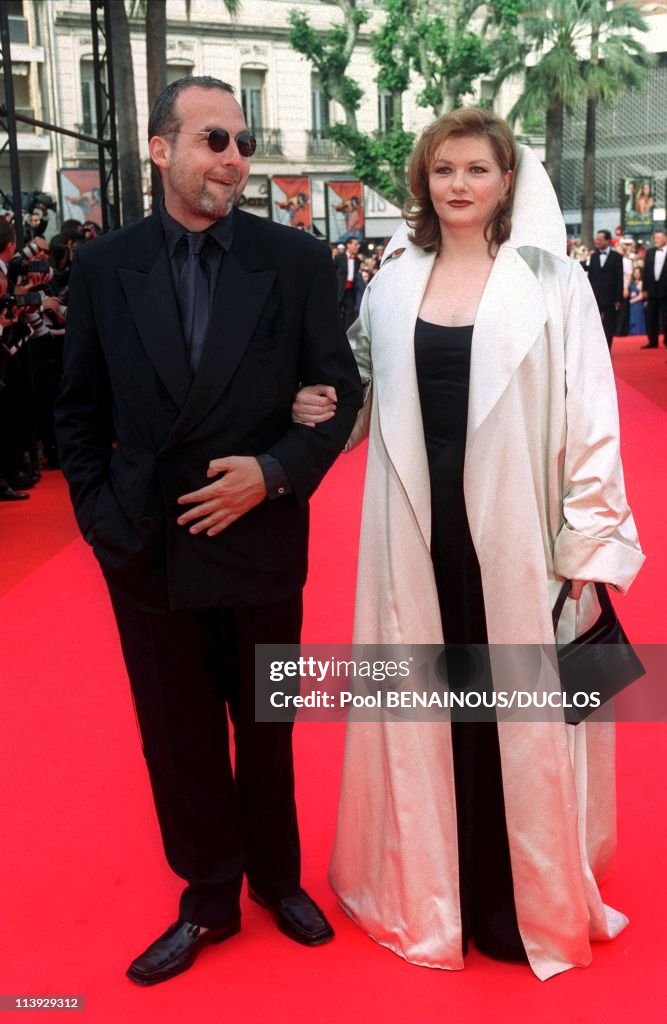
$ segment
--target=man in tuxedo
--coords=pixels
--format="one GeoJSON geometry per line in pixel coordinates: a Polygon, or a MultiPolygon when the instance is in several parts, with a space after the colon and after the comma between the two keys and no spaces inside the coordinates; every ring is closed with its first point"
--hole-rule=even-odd
{"type": "Polygon", "coordinates": [[[667,232],[663,230],[657,230],[654,234],[654,246],[647,249],[645,257],[644,272],[644,293],[646,300],[646,319],[648,342],[641,348],[657,348],[661,329],[663,334],[663,343],[667,347],[667,270],[665,270],[665,261],[667,253],[667,232]]]}
{"type": "Polygon", "coordinates": [[[254,644],[299,642],[307,555],[308,499],[346,442],[362,399],[358,374],[337,313],[336,284],[328,248],[310,236],[249,215],[234,207],[248,179],[254,141],[229,84],[202,76],[174,82],[158,97],[149,122],[150,153],[162,176],[165,203],[151,218],[87,244],[78,251],[72,268],[63,389],[56,408],[61,458],[80,528],[98,558],[109,589],[133,695],[167,860],[186,883],[177,921],[130,964],[128,977],[142,985],[163,981],[188,968],[205,945],[222,941],[239,931],[241,878],[247,875],[251,897],[271,911],[283,932],[303,944],[318,945],[334,936],[326,917],[301,887],[290,724],[254,722],[254,644]],[[338,397],[338,415],[316,431],[291,423],[291,403],[300,382],[334,381],[338,397]],[[227,714],[234,725],[235,770],[229,760],[227,714]]]}
{"type": "Polygon", "coordinates": [[[361,260],[359,256],[360,243],[357,238],[349,238],[346,244],[346,251],[337,253],[334,257],[334,263],[338,288],[338,302],[342,320],[346,331],[357,318],[364,288],[360,273],[361,267],[361,260]]]}
{"type": "Polygon", "coordinates": [[[623,297],[623,258],[611,248],[611,233],[605,229],[597,232],[594,242],[596,250],[591,255],[586,268],[588,272],[590,283],[596,299],[609,349],[611,350],[617,316],[623,297]]]}

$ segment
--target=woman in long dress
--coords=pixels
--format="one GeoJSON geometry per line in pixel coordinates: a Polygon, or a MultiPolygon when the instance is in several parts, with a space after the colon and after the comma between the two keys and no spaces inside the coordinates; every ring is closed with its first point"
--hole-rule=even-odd
{"type": "MultiPolygon", "coordinates": [[[[489,643],[495,686],[535,688],[533,646],[553,644],[551,609],[564,578],[575,581],[559,638],[564,643],[596,620],[598,607],[591,581],[602,581],[625,593],[643,561],[624,491],[613,375],[595,301],[581,266],[566,258],[565,227],[547,176],[530,149],[518,148],[506,124],[485,110],[463,109],[444,116],[423,133],[411,161],[408,223],[391,239],[382,268],[368,286],[350,336],[362,374],[371,382],[364,414],[369,434],[355,617],[355,643],[489,643]]],[[[615,845],[612,724],[569,725],[554,720],[466,724],[398,721],[349,724],[331,881],[343,907],[372,937],[414,963],[459,970],[470,939],[492,957],[528,961],[540,979],[591,961],[590,939],[612,939],[628,919],[603,903],[597,885],[610,866],[615,845]]],[[[331,414],[331,390],[322,386],[299,393],[294,416],[314,427],[331,414]]],[[[541,668],[543,685],[557,690],[559,678],[551,667],[541,668]]]]}
{"type": "Polygon", "coordinates": [[[629,321],[628,334],[631,336],[641,336],[646,335],[645,306],[644,293],[641,268],[638,267],[633,270],[629,290],[629,321]]]}

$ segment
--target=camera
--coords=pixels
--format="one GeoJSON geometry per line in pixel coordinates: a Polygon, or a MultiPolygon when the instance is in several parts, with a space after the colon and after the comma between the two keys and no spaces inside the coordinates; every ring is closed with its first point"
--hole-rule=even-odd
{"type": "Polygon", "coordinates": [[[7,293],[4,297],[0,299],[0,313],[5,313],[8,317],[12,317],[17,311],[22,312],[29,312],[40,309],[42,304],[42,296],[40,292],[27,292],[27,293],[16,295],[7,293]]]}
{"type": "MultiPolygon", "coordinates": [[[[21,191],[20,195],[21,199],[21,209],[25,212],[29,212],[36,206],[55,211],[57,211],[57,204],[52,195],[38,190],[21,191]]],[[[12,195],[3,194],[2,208],[8,210],[14,210],[15,208],[12,195]]]]}
{"type": "Polygon", "coordinates": [[[10,292],[14,289],[18,281],[27,274],[39,274],[46,275],[50,278],[53,272],[50,262],[46,260],[34,260],[33,257],[43,251],[35,241],[30,241],[14,254],[7,267],[7,276],[10,292]]]}
{"type": "Polygon", "coordinates": [[[49,261],[39,260],[26,260],[13,258],[8,267],[8,279],[10,278],[9,269],[13,270],[13,277],[16,279],[27,274],[46,274],[52,269],[49,261]]]}

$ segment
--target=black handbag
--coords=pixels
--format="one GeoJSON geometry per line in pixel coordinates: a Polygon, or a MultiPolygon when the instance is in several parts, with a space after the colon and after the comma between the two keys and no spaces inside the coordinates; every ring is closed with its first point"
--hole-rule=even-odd
{"type": "MultiPolygon", "coordinates": [[[[619,621],[604,584],[596,582],[595,587],[601,609],[600,616],[591,627],[568,644],[557,647],[557,653],[562,692],[566,692],[571,702],[574,693],[599,694],[599,706],[604,704],[630,684],[646,674],[646,670],[633,649],[619,621]]],[[[587,703],[581,707],[566,708],[565,721],[569,724],[577,724],[595,711],[596,707],[587,703]]],[[[552,614],[555,636],[563,606],[572,586],[572,581],[565,581],[556,600],[552,614]]]]}

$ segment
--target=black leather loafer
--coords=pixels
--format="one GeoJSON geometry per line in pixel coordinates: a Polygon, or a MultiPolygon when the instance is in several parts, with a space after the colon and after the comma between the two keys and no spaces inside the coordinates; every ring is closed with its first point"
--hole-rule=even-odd
{"type": "Polygon", "coordinates": [[[155,984],[169,979],[185,971],[191,966],[202,949],[207,945],[218,943],[239,932],[241,920],[237,920],[222,928],[206,928],[183,921],[178,921],[169,928],[138,957],[131,964],[126,975],[136,983],[143,985],[155,984]]]}
{"type": "Polygon", "coordinates": [[[30,494],[15,491],[12,487],[8,486],[0,488],[0,501],[22,501],[30,498],[30,494]]]}
{"type": "Polygon", "coordinates": [[[249,897],[261,906],[272,911],[280,930],[293,940],[309,946],[318,946],[334,938],[334,931],[322,911],[302,888],[294,895],[285,897],[277,902],[272,902],[262,897],[250,888],[249,897]]]}

